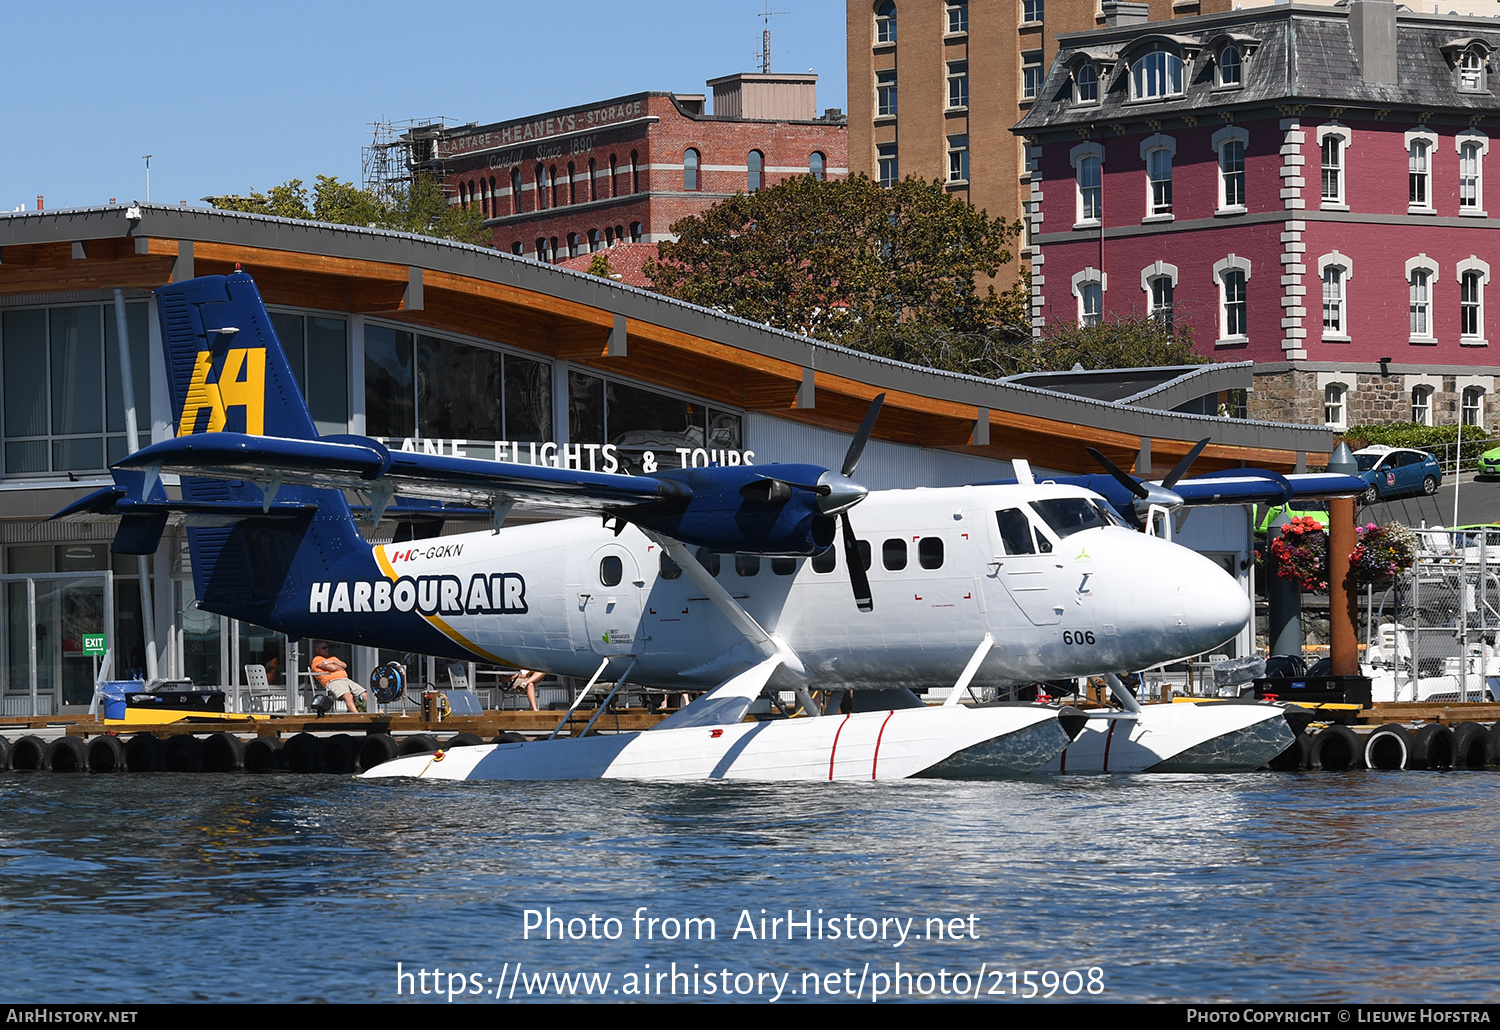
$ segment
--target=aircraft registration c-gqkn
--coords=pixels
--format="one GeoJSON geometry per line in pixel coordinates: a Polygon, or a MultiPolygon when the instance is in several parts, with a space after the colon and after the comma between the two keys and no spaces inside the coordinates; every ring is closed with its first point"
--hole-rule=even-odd
{"type": "Polygon", "coordinates": [[[288,633],[608,681],[708,692],[649,731],[453,749],[439,762],[417,755],[380,765],[365,775],[466,779],[664,778],[841,779],[1008,776],[1044,769],[1256,768],[1293,740],[1280,706],[1232,703],[1141,707],[1122,689],[1125,708],[1070,744],[1085,720],[1070,710],[1037,704],[957,705],[966,688],[1134,670],[1210,650],[1240,631],[1251,613],[1246,595],[1216,564],[1188,549],[1131,528],[1099,494],[1063,482],[868,492],[851,478],[881,405],[876,397],[840,470],[796,464],[693,468],[626,476],[390,450],[372,438],[318,435],[251,277],[239,272],[167,285],[157,295],[178,436],[140,450],[113,467],[115,483],[58,513],[120,516],[116,553],[154,553],[170,513],[185,513],[199,607],[288,633]],[[363,540],[345,491],[361,494],[376,524],[398,496],[489,510],[494,530],[375,546],[363,540]],[[793,691],[811,717],[745,721],[752,702],[767,690],[793,691]],[[500,528],[513,505],[580,518],[500,528]],[[812,691],[851,692],[852,712],[820,714],[812,691]],[[908,688],[955,685],[945,706],[928,708],[908,688]],[[163,471],[181,475],[181,498],[170,498],[159,479],[163,471]]]}

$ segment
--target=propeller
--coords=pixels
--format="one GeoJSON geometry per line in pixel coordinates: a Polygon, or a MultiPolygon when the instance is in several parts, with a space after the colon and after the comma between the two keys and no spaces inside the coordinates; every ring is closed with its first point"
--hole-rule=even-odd
{"type": "Polygon", "coordinates": [[[1173,468],[1160,484],[1146,482],[1127,474],[1099,451],[1091,447],[1084,448],[1108,474],[1128,490],[1136,498],[1132,505],[1133,522],[1140,528],[1145,529],[1150,508],[1154,505],[1166,509],[1170,514],[1178,511],[1184,504],[1183,498],[1172,489],[1187,473],[1212,438],[1204,438],[1196,443],[1173,468]]]}
{"type": "Polygon", "coordinates": [[[837,513],[840,519],[845,557],[857,606],[863,613],[873,610],[873,601],[866,571],[848,515],[848,509],[863,500],[867,493],[867,489],[850,479],[860,460],[886,396],[882,393],[874,398],[852,441],[839,473],[835,474],[830,470],[819,477],[819,486],[827,489],[820,494],[819,507],[824,513],[830,515],[837,513]]]}

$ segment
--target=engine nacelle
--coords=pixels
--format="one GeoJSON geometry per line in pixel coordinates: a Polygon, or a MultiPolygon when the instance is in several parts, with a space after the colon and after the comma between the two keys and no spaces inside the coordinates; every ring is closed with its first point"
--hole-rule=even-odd
{"type": "Polygon", "coordinates": [[[819,494],[811,488],[827,470],[820,466],[776,464],[671,470],[653,475],[685,486],[689,498],[672,506],[631,510],[625,518],[643,528],[657,531],[688,544],[721,553],[741,553],[771,556],[807,556],[819,554],[834,542],[837,523],[819,507],[819,494]]]}

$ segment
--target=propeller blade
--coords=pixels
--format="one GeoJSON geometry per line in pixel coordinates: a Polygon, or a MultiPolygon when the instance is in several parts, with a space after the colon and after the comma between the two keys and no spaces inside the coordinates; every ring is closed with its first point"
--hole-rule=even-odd
{"type": "Polygon", "coordinates": [[[886,396],[884,392],[874,398],[850,446],[843,463],[841,474],[845,477],[851,477],[858,464],[886,396]]]}
{"type": "Polygon", "coordinates": [[[1093,447],[1085,447],[1086,452],[1110,475],[1140,500],[1147,500],[1150,496],[1149,490],[1137,479],[1125,473],[1109,459],[1093,447]]]}
{"type": "Polygon", "coordinates": [[[1204,438],[1196,443],[1174,467],[1162,482],[1162,486],[1169,490],[1185,475],[1193,463],[1209,442],[1211,438],[1204,438]]]}
{"type": "Polygon", "coordinates": [[[847,512],[841,512],[840,516],[843,538],[845,557],[857,606],[862,612],[869,612],[874,608],[868,578],[860,552],[847,512]]]}

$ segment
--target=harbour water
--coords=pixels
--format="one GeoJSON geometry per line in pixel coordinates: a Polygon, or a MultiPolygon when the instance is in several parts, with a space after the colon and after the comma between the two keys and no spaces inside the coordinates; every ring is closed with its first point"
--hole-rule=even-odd
{"type": "Polygon", "coordinates": [[[405,1001],[502,1004],[555,997],[560,990],[607,1000],[807,1001],[967,997],[1009,1004],[1030,991],[1072,1001],[1476,1002],[1500,999],[1493,913],[1500,881],[1500,774],[1492,772],[1067,777],[1001,783],[765,784],[363,782],[334,776],[0,774],[0,922],[7,945],[0,1000],[33,1003],[405,1001]]]}

